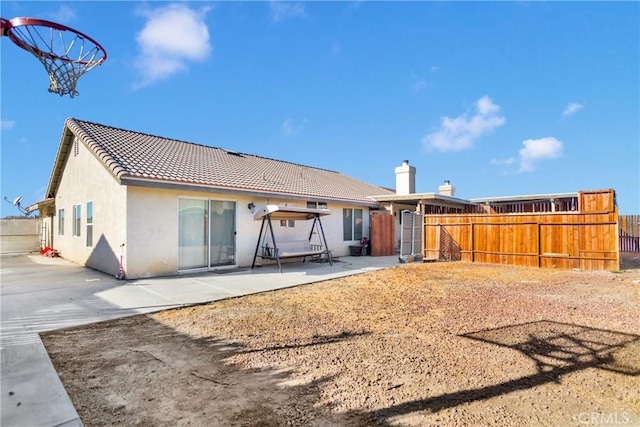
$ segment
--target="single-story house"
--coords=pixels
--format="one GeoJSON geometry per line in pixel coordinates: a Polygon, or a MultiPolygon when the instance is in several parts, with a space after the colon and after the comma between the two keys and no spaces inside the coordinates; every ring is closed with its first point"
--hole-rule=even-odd
{"type": "MultiPolygon", "coordinates": [[[[51,244],[64,258],[110,274],[118,274],[121,258],[127,278],[135,278],[168,275],[201,269],[217,269],[251,265],[261,225],[254,217],[255,209],[265,205],[279,205],[330,210],[331,214],[322,218],[326,239],[333,256],[349,255],[349,248],[368,235],[370,213],[381,208],[373,196],[393,195],[395,191],[366,183],[338,172],[304,165],[136,132],[76,119],[70,117],[65,123],[44,201],[38,203],[41,216],[50,222],[51,244]]],[[[277,238],[289,241],[308,239],[311,225],[302,221],[278,221],[275,227],[277,238]]]]}
{"type": "MultiPolygon", "coordinates": [[[[287,242],[308,241],[313,244],[324,243],[334,257],[351,255],[350,249],[366,237],[381,249],[378,255],[392,255],[400,252],[403,212],[415,212],[419,215],[543,212],[573,212],[579,209],[579,193],[565,193],[476,199],[466,200],[455,197],[455,189],[448,180],[434,193],[415,193],[415,169],[406,159],[396,170],[396,190],[373,185],[334,171],[117,128],[69,117],[65,122],[44,201],[36,203],[49,234],[44,240],[62,256],[80,264],[117,276],[122,268],[128,279],[176,274],[198,270],[212,270],[252,266],[260,243],[259,237],[270,238],[270,233],[262,233],[257,211],[266,206],[329,211],[330,215],[322,215],[322,237],[309,220],[281,219],[272,224],[276,240],[287,242]]],[[[274,260],[262,259],[263,264],[274,260]]]]}

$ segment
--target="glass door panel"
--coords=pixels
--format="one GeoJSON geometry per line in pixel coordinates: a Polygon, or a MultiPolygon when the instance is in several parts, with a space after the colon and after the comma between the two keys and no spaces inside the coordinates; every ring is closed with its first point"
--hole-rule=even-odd
{"type": "Polygon", "coordinates": [[[206,200],[188,199],[179,199],[179,241],[178,270],[184,270],[198,268],[206,268],[208,255],[208,203],[206,200]]]}
{"type": "Polygon", "coordinates": [[[235,264],[235,238],[236,234],[235,225],[235,212],[236,206],[235,202],[210,200],[210,231],[211,229],[210,240],[211,244],[210,249],[210,267],[229,265],[235,264]]]}

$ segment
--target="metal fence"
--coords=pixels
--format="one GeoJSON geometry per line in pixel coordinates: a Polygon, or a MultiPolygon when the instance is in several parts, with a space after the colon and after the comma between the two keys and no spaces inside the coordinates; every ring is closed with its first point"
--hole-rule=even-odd
{"type": "Polygon", "coordinates": [[[423,247],[422,240],[422,217],[420,213],[406,210],[401,212],[401,225],[400,260],[406,262],[422,260],[422,251],[423,247]]]}
{"type": "Polygon", "coordinates": [[[640,215],[619,215],[619,248],[620,252],[640,252],[640,215]]]}

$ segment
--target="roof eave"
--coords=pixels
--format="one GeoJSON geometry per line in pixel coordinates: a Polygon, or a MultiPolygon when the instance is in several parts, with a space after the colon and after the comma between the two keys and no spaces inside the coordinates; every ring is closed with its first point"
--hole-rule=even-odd
{"type": "Polygon", "coordinates": [[[47,189],[46,196],[48,198],[54,197],[58,187],[66,161],[68,157],[69,149],[73,141],[74,135],[72,131],[68,128],[67,124],[70,119],[66,119],[65,123],[55,159],[53,165],[47,189]]]}
{"type": "Polygon", "coordinates": [[[532,201],[547,200],[567,198],[577,197],[579,192],[570,192],[568,193],[551,193],[543,194],[523,195],[507,196],[476,198],[470,200],[471,202],[476,204],[499,203],[529,202],[532,201]]]}
{"type": "Polygon", "coordinates": [[[436,193],[412,193],[414,194],[402,195],[395,194],[389,195],[372,196],[371,198],[379,202],[397,202],[420,203],[427,204],[437,202],[443,202],[468,205],[472,204],[471,201],[450,196],[448,196],[436,193]]]}
{"type": "Polygon", "coordinates": [[[150,188],[161,188],[187,191],[206,192],[214,192],[225,194],[241,194],[246,196],[261,197],[278,197],[290,199],[309,201],[324,201],[338,203],[343,203],[368,207],[378,207],[379,203],[374,200],[370,200],[328,197],[282,192],[261,190],[238,187],[229,187],[198,183],[151,178],[139,177],[125,174],[120,177],[121,184],[125,185],[150,188]]]}

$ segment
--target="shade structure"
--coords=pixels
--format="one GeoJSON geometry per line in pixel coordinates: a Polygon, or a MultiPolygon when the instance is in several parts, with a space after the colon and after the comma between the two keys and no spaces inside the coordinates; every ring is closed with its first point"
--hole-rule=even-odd
{"type": "Polygon", "coordinates": [[[290,206],[274,205],[266,205],[261,208],[257,209],[254,215],[254,219],[257,220],[263,219],[265,216],[269,215],[271,219],[278,220],[310,220],[317,217],[322,216],[330,215],[332,211],[325,209],[307,208],[290,206]]]}

